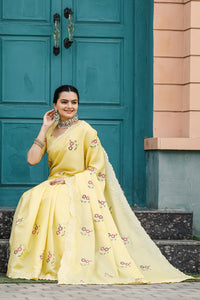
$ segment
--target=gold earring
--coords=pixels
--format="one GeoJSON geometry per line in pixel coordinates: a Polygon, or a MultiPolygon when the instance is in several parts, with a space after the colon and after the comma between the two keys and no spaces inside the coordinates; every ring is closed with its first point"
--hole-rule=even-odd
{"type": "Polygon", "coordinates": [[[55,121],[59,121],[60,120],[60,116],[57,109],[55,109],[56,112],[55,117],[55,121]]]}

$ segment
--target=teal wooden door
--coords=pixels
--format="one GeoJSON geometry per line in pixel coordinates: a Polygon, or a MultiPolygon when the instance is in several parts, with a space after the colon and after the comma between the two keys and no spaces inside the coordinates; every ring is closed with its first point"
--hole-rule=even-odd
{"type": "Polygon", "coordinates": [[[134,0],[42,0],[26,1],[21,0],[1,0],[1,20],[0,24],[1,40],[1,96],[0,100],[1,154],[0,206],[16,206],[20,196],[26,190],[46,179],[48,175],[47,161],[45,157],[38,165],[31,167],[26,163],[26,153],[36,136],[42,122],[42,115],[52,107],[52,98],[55,88],[61,84],[73,84],[80,90],[80,97],[79,118],[87,121],[95,127],[114,167],[118,178],[130,203],[132,204],[133,184],[133,135],[132,131],[134,121],[133,114],[134,102],[133,79],[134,37],[134,0]],[[63,45],[63,40],[68,36],[67,27],[68,21],[64,16],[64,9],[68,6],[74,13],[74,42],[68,50],[63,45]],[[54,25],[53,18],[54,13],[59,13],[61,17],[60,55],[55,56],[53,52],[54,41],[53,36],[54,25]]]}

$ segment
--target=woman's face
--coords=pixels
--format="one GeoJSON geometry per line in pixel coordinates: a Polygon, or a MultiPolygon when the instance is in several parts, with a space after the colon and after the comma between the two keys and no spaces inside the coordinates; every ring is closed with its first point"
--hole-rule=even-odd
{"type": "Polygon", "coordinates": [[[73,118],[76,113],[77,113],[78,107],[78,97],[76,93],[71,91],[69,92],[64,92],[66,91],[62,92],[61,92],[58,99],[56,105],[55,103],[53,104],[55,109],[57,109],[61,120],[67,120],[73,118]]]}

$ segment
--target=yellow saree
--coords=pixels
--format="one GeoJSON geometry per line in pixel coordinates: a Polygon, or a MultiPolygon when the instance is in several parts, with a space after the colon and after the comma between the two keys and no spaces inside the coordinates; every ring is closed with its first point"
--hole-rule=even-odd
{"type": "Polygon", "coordinates": [[[56,124],[51,127],[47,134],[47,141],[43,152],[48,151],[49,173],[48,180],[40,184],[22,195],[15,213],[10,240],[10,255],[7,276],[12,278],[45,279],[58,280],[58,284],[123,284],[177,282],[190,278],[173,267],[165,258],[141,226],[131,209],[120,187],[106,154],[101,145],[96,132],[90,125],[83,121],[73,125],[57,138],[53,137],[51,134],[56,124]],[[65,184],[50,185],[48,181],[60,177],[65,179],[65,184]]]}

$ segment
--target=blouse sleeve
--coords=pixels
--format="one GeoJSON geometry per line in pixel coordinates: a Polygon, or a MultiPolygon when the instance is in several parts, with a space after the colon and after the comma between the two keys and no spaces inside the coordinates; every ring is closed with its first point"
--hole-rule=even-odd
{"type": "Polygon", "coordinates": [[[46,134],[46,136],[44,142],[44,146],[41,150],[42,154],[42,156],[46,153],[47,149],[47,146],[48,142],[47,141],[53,130],[56,124],[54,125],[52,125],[48,130],[46,134]]]}

